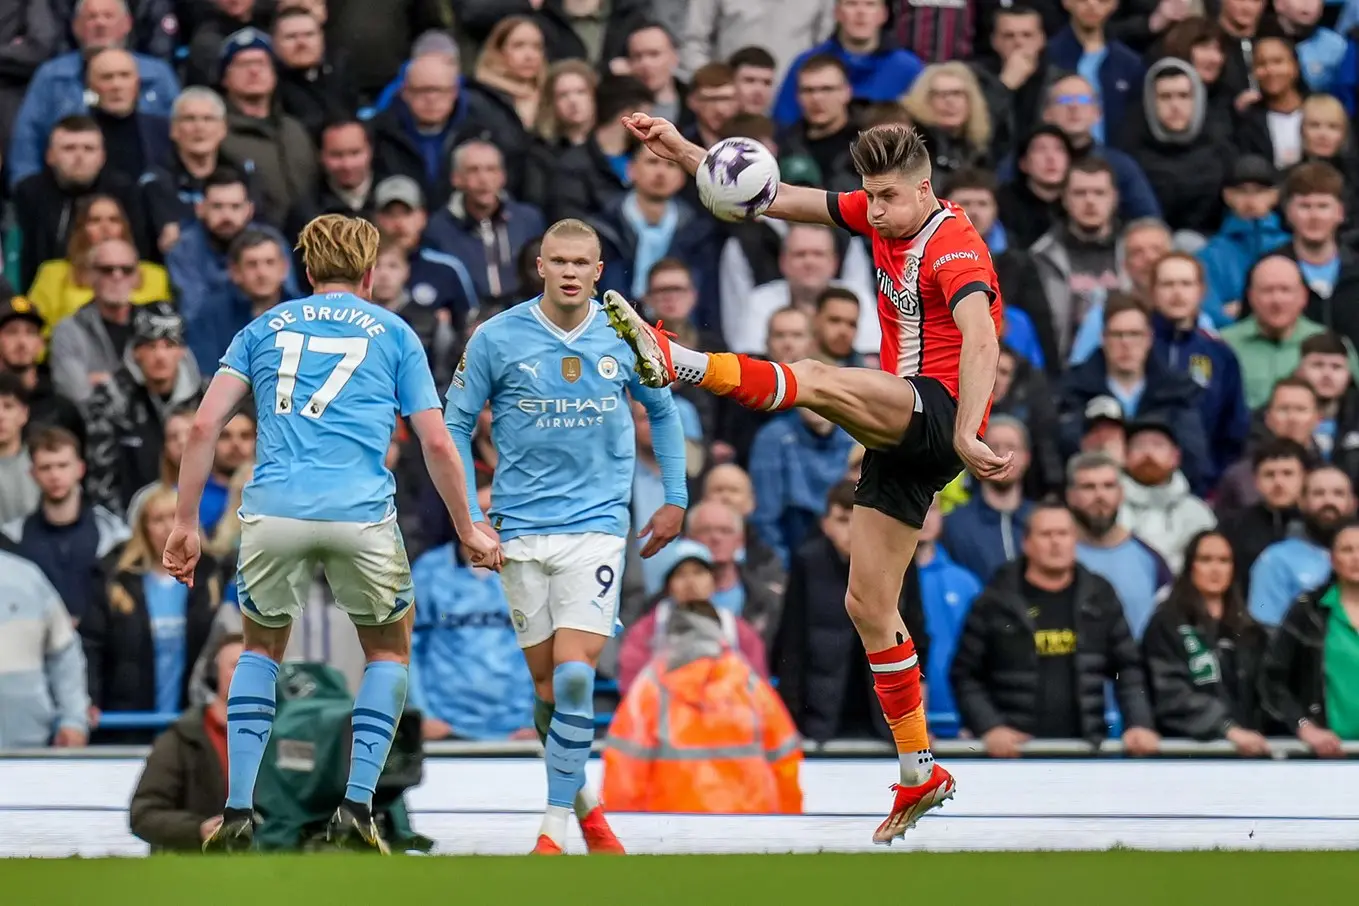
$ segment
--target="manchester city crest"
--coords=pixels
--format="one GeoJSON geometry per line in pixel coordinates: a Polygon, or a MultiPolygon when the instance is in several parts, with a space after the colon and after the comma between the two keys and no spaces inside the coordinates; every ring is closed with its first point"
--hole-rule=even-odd
{"type": "Polygon", "coordinates": [[[606,380],[611,380],[615,378],[619,371],[619,366],[617,361],[613,356],[605,355],[600,358],[597,365],[597,370],[600,377],[606,380]]]}

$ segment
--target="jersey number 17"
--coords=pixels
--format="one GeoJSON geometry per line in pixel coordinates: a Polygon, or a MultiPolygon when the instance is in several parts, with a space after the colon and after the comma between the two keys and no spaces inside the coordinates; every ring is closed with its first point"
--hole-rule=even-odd
{"type": "Polygon", "coordinates": [[[281,331],[276,334],[275,346],[283,351],[277,374],[275,414],[291,414],[295,409],[293,400],[298,372],[304,350],[315,353],[342,356],[324,382],[304,404],[300,413],[304,417],[318,419],[352,377],[355,371],[365,358],[369,347],[369,339],[364,337],[332,337],[308,336],[290,331],[281,331]]]}

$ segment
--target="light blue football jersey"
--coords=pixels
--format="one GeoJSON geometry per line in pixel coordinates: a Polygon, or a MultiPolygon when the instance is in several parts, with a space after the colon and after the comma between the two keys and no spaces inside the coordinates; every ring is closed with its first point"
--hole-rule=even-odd
{"type": "MultiPolygon", "coordinates": [[[[489,399],[492,412],[492,437],[498,456],[492,488],[491,524],[505,541],[521,535],[597,532],[620,536],[627,535],[636,449],[629,394],[646,408],[652,429],[653,446],[662,468],[667,503],[687,507],[683,427],[669,389],[646,388],[635,374],[633,351],[617,337],[595,300],[584,322],[568,333],[549,321],[536,298],[498,314],[479,327],[470,340],[447,393],[446,421],[466,463],[471,463],[471,434],[479,413],[489,399]]],[[[476,506],[475,490],[469,490],[474,522],[485,518],[476,506]]]]}
{"type": "Polygon", "coordinates": [[[403,416],[439,407],[438,395],[419,338],[399,316],[349,293],[327,293],[280,304],[254,320],[236,335],[220,362],[221,369],[248,382],[254,394],[258,422],[255,472],[243,492],[241,513],[309,520],[370,523],[381,521],[393,511],[395,479],[384,464],[398,412],[403,416]]]}

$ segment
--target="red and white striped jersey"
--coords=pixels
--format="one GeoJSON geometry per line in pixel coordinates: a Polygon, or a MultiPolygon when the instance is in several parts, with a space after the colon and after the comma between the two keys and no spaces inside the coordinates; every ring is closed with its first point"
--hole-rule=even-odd
{"type": "Polygon", "coordinates": [[[957,400],[962,334],[953,317],[953,307],[972,292],[985,292],[991,299],[990,311],[999,337],[1002,329],[1002,301],[998,281],[987,245],[960,208],[946,200],[913,236],[899,239],[884,238],[871,228],[867,216],[868,199],[863,191],[827,194],[831,219],[848,230],[871,238],[876,274],[882,340],[880,350],[881,368],[902,377],[921,375],[939,380],[957,400]]]}

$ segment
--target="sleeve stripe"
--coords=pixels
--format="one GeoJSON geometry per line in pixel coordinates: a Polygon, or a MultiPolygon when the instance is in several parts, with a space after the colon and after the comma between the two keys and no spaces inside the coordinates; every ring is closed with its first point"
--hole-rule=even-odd
{"type": "Polygon", "coordinates": [[[964,285],[955,291],[949,300],[948,305],[951,312],[966,296],[975,293],[984,293],[989,299],[993,300],[996,294],[987,283],[980,281],[973,281],[964,285]]]}
{"type": "Polygon", "coordinates": [[[251,386],[251,380],[249,376],[223,363],[219,365],[218,373],[228,375],[244,382],[247,386],[251,386]]]}
{"type": "Polygon", "coordinates": [[[840,227],[850,232],[855,232],[846,221],[840,209],[840,202],[841,194],[827,191],[826,194],[827,207],[829,216],[834,223],[840,227]]]}

